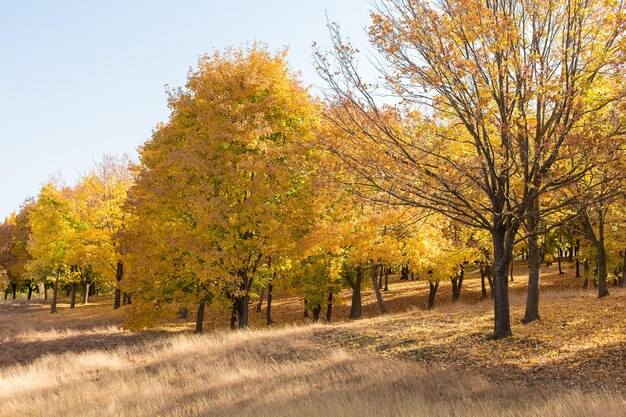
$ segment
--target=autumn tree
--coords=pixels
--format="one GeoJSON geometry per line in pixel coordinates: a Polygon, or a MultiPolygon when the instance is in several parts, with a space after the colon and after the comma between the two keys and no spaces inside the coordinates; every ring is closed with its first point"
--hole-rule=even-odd
{"type": "Polygon", "coordinates": [[[73,211],[85,226],[81,238],[80,244],[83,250],[79,260],[82,281],[86,282],[89,278],[89,270],[100,275],[101,279],[115,284],[114,301],[114,309],[120,308],[122,292],[121,286],[124,273],[124,264],[125,256],[120,240],[125,227],[127,213],[123,210],[127,197],[127,193],[134,180],[131,169],[132,163],[128,156],[121,156],[105,155],[95,166],[91,171],[83,175],[73,190],[73,211]]]}
{"type": "MultiPolygon", "coordinates": [[[[317,107],[286,64],[285,53],[272,54],[258,44],[245,49],[231,49],[202,57],[196,70],[191,72],[185,88],[172,91],[169,100],[171,115],[169,121],[157,128],[152,138],[141,150],[141,165],[136,185],[130,190],[130,211],[136,219],[133,242],[143,241],[140,247],[130,243],[133,277],[139,289],[173,287],[173,291],[193,282],[194,302],[202,308],[205,302],[224,298],[231,307],[236,327],[245,328],[248,324],[248,306],[254,282],[272,277],[271,270],[287,260],[297,240],[308,230],[310,213],[305,199],[310,190],[307,179],[311,169],[306,162],[308,153],[304,144],[311,141],[317,118],[317,107]],[[142,251],[142,246],[149,246],[150,250],[142,251]]],[[[162,298],[158,291],[138,291],[139,305],[158,304],[162,298]]]]}
{"type": "Polygon", "coordinates": [[[53,293],[51,305],[51,313],[56,313],[57,307],[58,292],[61,279],[68,266],[68,256],[74,236],[74,230],[75,220],[72,216],[66,194],[62,187],[50,182],[42,187],[30,213],[29,224],[31,231],[28,244],[28,250],[32,258],[29,262],[27,267],[31,272],[51,276],[53,280],[53,293]]]}
{"type": "MultiPolygon", "coordinates": [[[[620,70],[624,27],[623,4],[612,0],[538,1],[501,0],[486,2],[478,0],[391,0],[379,2],[372,15],[369,39],[379,54],[376,62],[383,75],[378,84],[367,83],[359,74],[357,51],[343,41],[336,26],[330,25],[334,48],[328,54],[318,53],[319,72],[330,87],[328,97],[340,111],[328,112],[326,117],[350,134],[342,152],[345,163],[361,174],[361,181],[376,194],[385,193],[394,203],[429,208],[465,225],[489,231],[493,240],[494,339],[511,336],[508,292],[508,271],[522,223],[529,222],[529,233],[533,234],[539,218],[554,207],[540,208],[539,199],[545,192],[563,187],[581,177],[590,167],[566,163],[581,149],[572,147],[572,130],[583,117],[620,98],[620,88],[594,99],[596,104],[590,107],[582,100],[596,84],[600,73],[622,79],[620,70]],[[350,149],[371,150],[375,156],[365,159],[350,157],[350,149]],[[385,94],[399,99],[399,105],[381,104],[377,94],[385,94]],[[403,127],[388,123],[388,113],[395,113],[405,121],[403,127]]],[[[528,287],[538,287],[538,276],[531,274],[528,287]]],[[[538,290],[529,292],[530,297],[538,296],[538,290]]]]}
{"type": "Polygon", "coordinates": [[[27,249],[28,241],[30,233],[29,216],[33,204],[32,200],[27,200],[21,207],[18,213],[10,215],[0,226],[0,268],[4,271],[8,285],[5,289],[5,300],[10,290],[15,300],[18,286],[21,284],[27,285],[28,295],[29,300],[37,280],[27,273],[26,266],[30,260],[30,255],[27,249]]]}

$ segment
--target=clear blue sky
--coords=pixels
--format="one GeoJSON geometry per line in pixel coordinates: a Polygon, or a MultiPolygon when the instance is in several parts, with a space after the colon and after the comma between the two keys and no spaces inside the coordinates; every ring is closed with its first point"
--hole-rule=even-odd
{"type": "Polygon", "coordinates": [[[187,72],[201,54],[231,46],[240,46],[255,40],[264,42],[274,49],[289,45],[291,66],[301,71],[304,82],[311,85],[320,84],[312,65],[311,42],[328,43],[325,13],[341,24],[343,35],[349,35],[357,46],[364,46],[366,37],[363,30],[369,19],[367,0],[235,0],[225,1],[105,0],[21,1],[0,0],[0,220],[16,209],[26,197],[35,195],[43,181],[58,173],[71,183],[105,153],[128,153],[136,156],[136,148],[150,136],[153,127],[168,116],[164,85],[180,86],[185,83],[187,72]]]}

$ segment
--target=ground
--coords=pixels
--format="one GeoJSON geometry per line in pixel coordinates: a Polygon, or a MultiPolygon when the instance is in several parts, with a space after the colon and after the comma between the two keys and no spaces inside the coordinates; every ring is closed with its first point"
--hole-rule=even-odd
{"type": "Polygon", "coordinates": [[[498,341],[488,338],[492,330],[492,301],[480,299],[480,281],[476,273],[467,276],[459,303],[451,303],[449,282],[440,286],[435,310],[426,310],[427,285],[424,281],[392,282],[389,291],[383,295],[391,313],[379,317],[372,291],[364,291],[364,320],[347,321],[348,303],[336,307],[334,324],[312,324],[302,317],[302,299],[280,294],[273,308],[276,325],[266,329],[261,313],[252,313],[252,331],[228,333],[228,313],[210,308],[205,326],[214,331],[202,336],[189,335],[192,321],[174,321],[154,332],[132,333],[119,328],[128,307],[113,312],[111,297],[99,297],[92,304],[71,310],[63,303],[53,316],[41,300],[0,302],[0,416],[92,415],[96,416],[209,415],[250,415],[469,416],[497,415],[518,416],[625,416],[626,400],[626,290],[610,287],[610,297],[598,300],[593,290],[582,291],[580,279],[574,278],[573,265],[568,263],[562,276],[555,267],[544,269],[540,321],[522,326],[526,265],[519,261],[511,290],[513,337],[498,341]]]}

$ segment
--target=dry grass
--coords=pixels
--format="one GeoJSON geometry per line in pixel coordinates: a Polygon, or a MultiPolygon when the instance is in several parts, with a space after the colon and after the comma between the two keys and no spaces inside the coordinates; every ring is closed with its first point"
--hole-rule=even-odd
{"type": "Polygon", "coordinates": [[[324,329],[319,325],[305,327],[207,336],[178,335],[110,351],[99,350],[42,357],[29,365],[4,368],[0,372],[0,416],[218,416],[493,416],[621,416],[626,397],[618,392],[567,390],[561,388],[535,389],[495,384],[479,374],[447,370],[436,367],[425,368],[413,363],[316,344],[313,335],[324,329]]]}
{"type": "MultiPolygon", "coordinates": [[[[53,316],[41,302],[0,302],[0,416],[356,416],[583,416],[622,417],[626,406],[626,291],[612,288],[610,298],[598,301],[592,292],[579,291],[580,281],[550,269],[542,278],[542,321],[524,326],[519,324],[524,304],[524,267],[520,267],[511,292],[514,337],[501,342],[487,340],[492,324],[492,301],[480,301],[480,284],[473,275],[465,283],[462,303],[452,304],[446,283],[440,290],[437,310],[424,311],[426,291],[424,282],[393,283],[385,297],[392,313],[378,318],[372,293],[364,293],[365,320],[327,325],[303,325],[301,299],[282,295],[275,304],[275,317],[283,325],[269,330],[262,325],[262,315],[253,314],[253,331],[199,336],[161,332],[134,334],[119,329],[125,309],[112,312],[110,299],[100,297],[95,304],[70,310],[64,306],[53,316]]],[[[207,327],[224,325],[221,312],[211,311],[206,321],[207,327]]],[[[187,328],[190,323],[177,321],[168,330],[187,328]]],[[[346,317],[347,304],[337,308],[337,317],[346,317]]]]}

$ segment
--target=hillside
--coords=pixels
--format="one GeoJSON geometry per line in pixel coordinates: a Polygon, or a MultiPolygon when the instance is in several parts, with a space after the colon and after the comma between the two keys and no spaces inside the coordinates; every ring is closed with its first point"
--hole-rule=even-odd
{"type": "MultiPolygon", "coordinates": [[[[199,336],[176,332],[187,324],[173,323],[157,332],[131,333],[118,328],[125,309],[112,313],[106,297],[100,303],[71,310],[64,308],[53,317],[38,302],[0,302],[2,322],[0,333],[0,416],[45,416],[49,415],[86,416],[180,416],[203,415],[267,416],[271,415],[450,416],[510,415],[514,416],[621,416],[626,398],[626,316],[626,291],[612,287],[609,299],[598,300],[592,291],[573,290],[578,281],[570,275],[547,274],[542,303],[542,321],[528,325],[519,324],[524,302],[522,277],[516,278],[512,294],[513,338],[499,341],[488,340],[492,324],[491,302],[475,300],[475,280],[469,279],[463,302],[450,305],[444,285],[437,310],[428,311],[407,301],[415,298],[409,288],[425,297],[421,282],[393,283],[387,296],[392,313],[385,316],[327,325],[302,323],[299,300],[283,296],[275,305],[276,316],[285,324],[289,317],[298,324],[234,333],[222,332],[199,336]]],[[[365,312],[375,316],[374,302],[366,292],[365,312]]],[[[341,317],[346,306],[340,307],[337,315],[341,317]]],[[[208,322],[218,319],[213,312],[208,322]]],[[[260,327],[260,317],[253,325],[260,327]]]]}

